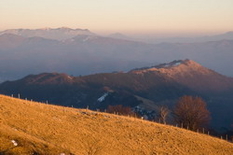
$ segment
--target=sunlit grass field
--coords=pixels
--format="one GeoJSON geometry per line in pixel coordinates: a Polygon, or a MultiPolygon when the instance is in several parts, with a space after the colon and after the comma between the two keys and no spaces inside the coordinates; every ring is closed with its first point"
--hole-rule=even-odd
{"type": "Polygon", "coordinates": [[[77,155],[160,155],[173,155],[177,154],[186,155],[229,155],[233,154],[233,144],[223,140],[206,135],[171,126],[164,125],[135,118],[115,115],[104,113],[96,112],[84,109],[78,109],[58,106],[28,101],[0,95],[0,154],[7,154],[24,155],[31,154],[54,155],[74,154],[77,155]]]}

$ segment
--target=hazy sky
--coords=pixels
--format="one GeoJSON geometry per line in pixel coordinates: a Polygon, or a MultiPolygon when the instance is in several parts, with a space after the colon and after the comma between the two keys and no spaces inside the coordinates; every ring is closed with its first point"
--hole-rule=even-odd
{"type": "Polygon", "coordinates": [[[177,33],[198,32],[215,33],[229,31],[233,31],[233,0],[0,0],[0,30],[16,28],[37,28],[50,27],[55,28],[64,26],[72,28],[79,28],[88,29],[94,32],[99,33],[103,32],[110,33],[116,32],[129,33],[147,33],[151,32],[158,33],[177,33]]]}

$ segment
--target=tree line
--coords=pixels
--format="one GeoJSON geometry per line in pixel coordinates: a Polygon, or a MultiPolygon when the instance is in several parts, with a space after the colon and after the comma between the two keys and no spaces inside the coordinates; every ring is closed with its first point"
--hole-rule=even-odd
{"type": "MultiPolygon", "coordinates": [[[[158,117],[160,122],[164,124],[167,124],[167,118],[170,113],[172,114],[174,122],[180,126],[184,128],[186,128],[195,131],[204,127],[207,126],[210,120],[210,113],[207,108],[206,103],[201,97],[185,96],[183,96],[177,101],[173,110],[171,111],[166,107],[165,106],[161,106],[158,112],[157,117],[158,117]]],[[[113,113],[122,115],[135,116],[140,116],[136,112],[132,111],[130,107],[125,107],[121,105],[109,105],[107,111],[109,113],[113,113]]]]}

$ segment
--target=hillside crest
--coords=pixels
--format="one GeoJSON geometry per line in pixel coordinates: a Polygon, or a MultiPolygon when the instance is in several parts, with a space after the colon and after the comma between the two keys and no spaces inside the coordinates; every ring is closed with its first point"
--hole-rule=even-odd
{"type": "Polygon", "coordinates": [[[88,154],[93,151],[97,154],[105,155],[132,154],[139,155],[144,154],[148,155],[153,154],[210,154],[214,155],[225,154],[231,154],[233,151],[233,145],[226,141],[206,135],[193,132],[187,130],[134,118],[114,115],[86,110],[63,107],[28,101],[0,95],[0,153],[7,154],[63,154],[67,155],[76,154],[88,154]]]}
{"type": "Polygon", "coordinates": [[[175,75],[179,73],[184,73],[182,74],[189,72],[196,71],[204,73],[202,74],[206,74],[210,73],[210,70],[204,67],[198,63],[192,60],[187,59],[185,60],[176,60],[169,63],[165,63],[158,65],[150,67],[141,68],[130,71],[133,73],[140,74],[140,73],[153,72],[157,72],[167,74],[171,76],[175,75]]]}

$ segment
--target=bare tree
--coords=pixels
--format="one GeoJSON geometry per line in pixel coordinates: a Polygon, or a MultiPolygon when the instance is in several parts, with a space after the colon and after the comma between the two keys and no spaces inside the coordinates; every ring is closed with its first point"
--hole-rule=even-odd
{"type": "Polygon", "coordinates": [[[198,97],[186,96],[184,96],[180,98],[177,103],[174,110],[175,121],[180,124],[182,126],[191,130],[195,130],[204,126],[207,125],[210,119],[210,112],[207,110],[205,101],[202,98],[198,97]]]}
{"type": "Polygon", "coordinates": [[[159,113],[158,117],[159,115],[159,120],[164,124],[166,124],[166,120],[168,113],[169,115],[170,110],[166,107],[162,106],[161,108],[160,106],[159,113]]]}

